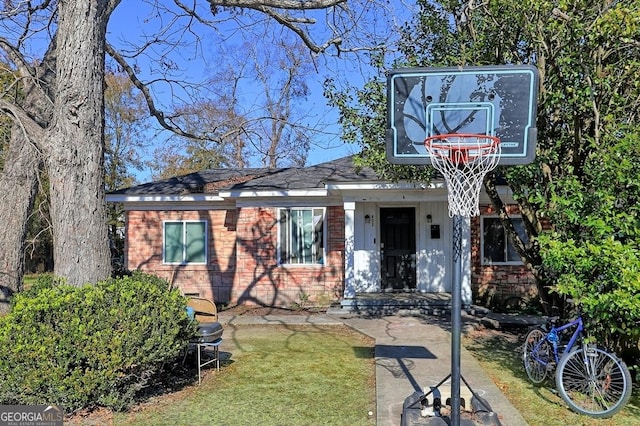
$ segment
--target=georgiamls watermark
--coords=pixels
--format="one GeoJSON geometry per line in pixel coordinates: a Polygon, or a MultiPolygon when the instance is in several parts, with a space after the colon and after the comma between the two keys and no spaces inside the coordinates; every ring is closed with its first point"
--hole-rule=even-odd
{"type": "Polygon", "coordinates": [[[64,412],[60,406],[54,405],[0,405],[0,426],[63,426],[64,412]]]}

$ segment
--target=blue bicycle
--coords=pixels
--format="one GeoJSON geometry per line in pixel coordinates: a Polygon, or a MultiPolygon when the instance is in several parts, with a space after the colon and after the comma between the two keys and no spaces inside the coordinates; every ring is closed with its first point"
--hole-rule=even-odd
{"type": "Polygon", "coordinates": [[[579,314],[577,319],[557,327],[553,321],[547,325],[533,328],[527,334],[524,345],[523,359],[525,370],[530,380],[535,384],[541,384],[555,369],[555,383],[561,397],[572,410],[578,413],[596,418],[604,418],[612,416],[621,410],[629,400],[632,390],[631,375],[625,363],[616,355],[594,345],[583,343],[584,324],[582,318],[579,314]],[[566,337],[572,328],[576,328],[567,341],[566,337]]]}

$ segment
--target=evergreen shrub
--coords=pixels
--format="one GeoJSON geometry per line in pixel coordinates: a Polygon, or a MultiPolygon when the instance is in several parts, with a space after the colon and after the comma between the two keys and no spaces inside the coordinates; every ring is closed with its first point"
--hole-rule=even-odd
{"type": "Polygon", "coordinates": [[[171,289],[167,282],[157,277],[136,272],[129,276],[109,279],[97,284],[76,288],[50,276],[43,278],[29,290],[14,296],[11,313],[0,319],[0,404],[59,404],[69,413],[85,408],[102,406],[117,410],[126,409],[135,399],[137,392],[144,388],[151,378],[162,372],[163,366],[176,361],[194,331],[194,326],[185,311],[186,301],[177,289],[171,289]]]}

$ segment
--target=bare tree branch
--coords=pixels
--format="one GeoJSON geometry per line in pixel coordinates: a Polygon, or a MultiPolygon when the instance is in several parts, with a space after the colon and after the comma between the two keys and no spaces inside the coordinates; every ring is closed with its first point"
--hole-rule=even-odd
{"type": "Polygon", "coordinates": [[[209,0],[209,3],[213,6],[236,7],[248,8],[255,9],[263,7],[270,8],[297,10],[326,9],[347,2],[347,0],[272,0],[266,1],[244,0],[209,0]]]}
{"type": "Polygon", "coordinates": [[[154,117],[162,127],[180,136],[193,139],[203,139],[203,138],[193,134],[184,131],[178,127],[168,123],[163,112],[157,109],[147,86],[137,76],[133,69],[115,49],[107,43],[105,45],[105,50],[122,68],[135,86],[143,95],[149,109],[150,114],[154,117]]]}
{"type": "Polygon", "coordinates": [[[263,7],[257,7],[253,9],[263,12],[275,20],[282,25],[288,28],[298,35],[303,42],[309,49],[315,53],[320,53],[325,51],[329,46],[334,45],[338,46],[342,41],[341,37],[336,37],[327,41],[324,45],[317,45],[301,27],[295,24],[297,23],[296,19],[281,14],[269,8],[263,7]]]}
{"type": "Polygon", "coordinates": [[[0,109],[8,113],[13,116],[15,121],[21,128],[27,140],[31,141],[35,141],[44,139],[46,134],[45,130],[20,107],[12,103],[0,98],[0,109]]]}
{"type": "Polygon", "coordinates": [[[333,37],[323,44],[316,44],[311,38],[308,32],[299,25],[312,25],[316,23],[315,19],[306,17],[292,16],[288,14],[279,12],[283,10],[312,10],[325,9],[343,4],[346,4],[346,0],[319,0],[305,1],[283,0],[260,1],[246,0],[209,0],[213,15],[217,14],[217,6],[236,8],[242,8],[255,10],[268,16],[280,24],[294,32],[313,53],[320,53],[326,51],[328,47],[334,45],[338,46],[343,41],[340,36],[333,37]]]}
{"type": "Polygon", "coordinates": [[[25,63],[22,55],[17,48],[6,39],[0,36],[0,47],[5,53],[10,60],[15,64],[18,69],[19,73],[24,76],[33,74],[32,67],[25,63]]]}

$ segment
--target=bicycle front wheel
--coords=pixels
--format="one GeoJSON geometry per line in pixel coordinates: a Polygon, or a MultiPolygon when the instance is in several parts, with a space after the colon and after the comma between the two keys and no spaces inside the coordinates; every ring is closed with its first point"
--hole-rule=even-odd
{"type": "Polygon", "coordinates": [[[628,401],[631,395],[632,387],[630,372],[622,360],[604,350],[591,346],[576,348],[560,360],[556,373],[556,384],[560,395],[573,411],[595,418],[602,418],[611,417],[622,409],[628,401]]]}
{"type": "Polygon", "coordinates": [[[553,359],[553,350],[546,338],[546,332],[542,329],[538,327],[530,330],[526,336],[523,348],[523,361],[525,370],[530,381],[536,384],[542,383],[545,379],[549,368],[553,359]]]}

